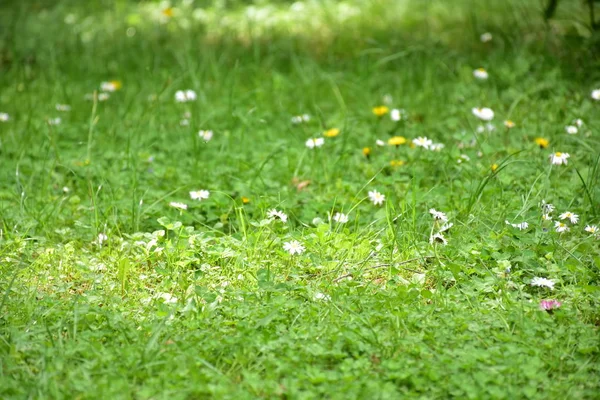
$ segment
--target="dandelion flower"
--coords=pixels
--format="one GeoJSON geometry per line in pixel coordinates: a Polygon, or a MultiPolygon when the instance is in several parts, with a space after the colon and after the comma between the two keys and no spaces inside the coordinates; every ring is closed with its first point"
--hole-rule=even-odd
{"type": "Polygon", "coordinates": [[[70,105],[62,104],[56,104],[55,107],[57,111],[66,112],[70,111],[71,110],[71,106],[70,105]]]}
{"type": "Polygon", "coordinates": [[[549,144],[549,140],[544,138],[538,137],[534,139],[534,141],[539,147],[543,149],[547,148],[549,144]]]}
{"type": "Polygon", "coordinates": [[[377,117],[381,117],[385,115],[390,111],[388,107],[386,106],[377,106],[379,107],[375,107],[372,109],[373,115],[374,113],[377,117]]]}
{"type": "Polygon", "coordinates": [[[577,126],[570,125],[565,127],[565,130],[567,134],[576,134],[578,133],[578,129],[577,126]]]}
{"type": "Polygon", "coordinates": [[[210,195],[210,192],[207,190],[199,190],[197,191],[191,191],[189,192],[191,200],[199,200],[208,199],[210,195]]]}
{"type": "Polygon", "coordinates": [[[188,90],[182,91],[184,90],[177,90],[175,94],[175,98],[176,102],[181,102],[179,103],[195,101],[197,98],[196,92],[192,90],[188,90]]]}
{"type": "Polygon", "coordinates": [[[556,152],[552,154],[549,156],[551,163],[555,165],[560,165],[564,164],[567,165],[568,163],[567,159],[571,156],[567,153],[556,152]]]}
{"type": "Polygon", "coordinates": [[[483,80],[487,80],[489,76],[487,71],[483,68],[478,68],[473,71],[473,75],[476,79],[483,80]]]}
{"type": "Polygon", "coordinates": [[[329,137],[329,138],[338,136],[340,132],[340,129],[336,128],[332,128],[324,132],[323,134],[325,137],[329,137]]]}
{"type": "Polygon", "coordinates": [[[333,217],[333,220],[338,223],[343,224],[347,223],[349,219],[347,215],[342,213],[337,212],[333,217]]]}
{"type": "Polygon", "coordinates": [[[484,121],[491,121],[494,117],[494,111],[489,108],[483,107],[485,108],[472,108],[472,112],[475,116],[484,121]]]}
{"type": "Polygon", "coordinates": [[[241,198],[242,203],[245,204],[249,204],[250,202],[250,198],[243,196],[241,198]]]}
{"type": "Polygon", "coordinates": [[[429,211],[429,213],[433,216],[434,220],[445,222],[449,221],[445,213],[438,211],[433,208],[432,207],[429,211]]]}
{"type": "Polygon", "coordinates": [[[514,128],[516,124],[511,120],[508,120],[504,121],[504,126],[509,129],[510,129],[514,128]]]}
{"type": "Polygon", "coordinates": [[[362,153],[365,157],[369,157],[371,154],[371,148],[367,147],[365,147],[362,149],[362,153]]]}
{"type": "Polygon", "coordinates": [[[178,202],[170,202],[169,205],[177,209],[183,210],[187,210],[188,207],[187,204],[178,202]]]}
{"type": "Polygon", "coordinates": [[[443,235],[442,233],[437,233],[433,235],[431,235],[429,240],[430,244],[441,243],[439,244],[446,245],[448,243],[446,239],[443,235]]]}
{"type": "Polygon", "coordinates": [[[431,145],[433,144],[432,140],[431,140],[426,137],[419,137],[415,139],[414,138],[412,142],[415,146],[420,147],[422,147],[426,149],[430,149],[431,145]]]}
{"type": "Polygon", "coordinates": [[[406,143],[406,138],[402,136],[394,136],[388,140],[388,144],[391,145],[398,146],[406,143]]]}
{"type": "Polygon", "coordinates": [[[9,114],[2,112],[0,114],[0,122],[6,122],[10,120],[10,118],[9,114]]]}
{"type": "Polygon", "coordinates": [[[268,211],[267,216],[269,219],[274,220],[279,220],[283,222],[287,222],[288,216],[284,212],[274,209],[272,209],[268,211]]]}
{"type": "Polygon", "coordinates": [[[559,221],[556,221],[555,224],[555,231],[559,233],[568,232],[570,229],[567,225],[559,221]]]}
{"type": "Polygon", "coordinates": [[[579,217],[578,215],[568,211],[559,215],[560,220],[569,219],[572,224],[577,224],[579,217]]]}
{"type": "Polygon", "coordinates": [[[306,147],[310,148],[311,149],[323,146],[324,142],[324,138],[309,138],[305,143],[306,147]]]}
{"type": "Polygon", "coordinates": [[[210,141],[212,139],[213,135],[213,131],[211,130],[200,130],[198,133],[199,137],[205,141],[206,142],[210,141]]]}
{"type": "Polygon", "coordinates": [[[591,234],[595,234],[599,231],[597,226],[593,225],[588,225],[583,229],[587,232],[591,234]]]}
{"type": "Polygon", "coordinates": [[[399,167],[405,165],[405,161],[401,160],[391,160],[390,162],[390,166],[393,167],[399,167]]]}
{"type": "Polygon", "coordinates": [[[549,279],[538,277],[534,277],[531,282],[531,286],[546,287],[550,289],[554,289],[555,282],[549,279]]]}
{"type": "Polygon", "coordinates": [[[491,33],[487,32],[486,32],[482,34],[481,33],[480,40],[482,43],[486,43],[492,41],[493,37],[491,33]]]}
{"type": "Polygon", "coordinates": [[[492,172],[496,172],[499,166],[497,166],[499,165],[495,163],[491,165],[491,168],[492,172]]]}
{"type": "Polygon", "coordinates": [[[375,190],[368,192],[368,196],[371,202],[375,205],[382,205],[385,200],[385,195],[382,194],[375,190]]]}
{"type": "Polygon", "coordinates": [[[552,311],[552,310],[560,308],[562,304],[559,301],[555,300],[541,300],[539,305],[541,310],[548,311],[552,311]]]}
{"type": "Polygon", "coordinates": [[[299,241],[295,240],[292,240],[294,241],[284,243],[283,249],[286,251],[291,255],[298,254],[298,255],[302,254],[305,250],[305,248],[299,241]]]}
{"type": "Polygon", "coordinates": [[[593,100],[600,101],[600,88],[598,89],[594,89],[591,93],[591,97],[593,100]]]}

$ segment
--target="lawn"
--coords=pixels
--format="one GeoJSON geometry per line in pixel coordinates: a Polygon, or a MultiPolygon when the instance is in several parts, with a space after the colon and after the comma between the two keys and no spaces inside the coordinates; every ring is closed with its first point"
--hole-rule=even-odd
{"type": "Polygon", "coordinates": [[[13,0],[0,7],[0,399],[451,399],[600,399],[600,39],[590,30],[585,3],[561,1],[552,21],[543,21],[543,1],[414,0],[282,1],[137,1],[13,0]]]}

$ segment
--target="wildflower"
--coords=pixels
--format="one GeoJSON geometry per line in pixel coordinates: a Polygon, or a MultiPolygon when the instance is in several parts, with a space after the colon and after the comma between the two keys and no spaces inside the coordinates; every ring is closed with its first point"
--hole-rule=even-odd
{"type": "Polygon", "coordinates": [[[248,204],[250,203],[250,199],[247,197],[242,196],[241,199],[242,203],[244,204],[248,204]]]}
{"type": "Polygon", "coordinates": [[[10,118],[9,114],[1,112],[0,115],[0,122],[6,122],[10,120],[10,118]]]}
{"type": "Polygon", "coordinates": [[[376,145],[381,147],[385,146],[385,142],[383,140],[377,139],[376,141],[376,145]]]}
{"type": "Polygon", "coordinates": [[[299,241],[295,240],[292,240],[294,241],[284,243],[284,244],[283,248],[291,255],[298,254],[298,255],[302,254],[305,250],[305,248],[299,241]]]}
{"type": "Polygon", "coordinates": [[[499,165],[495,163],[493,164],[492,164],[491,168],[492,172],[496,172],[499,166],[497,166],[499,165]]]}
{"type": "Polygon", "coordinates": [[[105,93],[103,92],[104,93],[99,93],[97,97],[98,101],[102,101],[101,102],[108,100],[110,97],[109,93],[105,93]]]}
{"type": "Polygon", "coordinates": [[[480,40],[482,43],[486,43],[492,41],[493,37],[491,33],[487,32],[486,32],[482,34],[481,33],[480,40]]]}
{"type": "Polygon", "coordinates": [[[548,214],[543,214],[542,216],[542,220],[547,221],[552,221],[552,216],[548,214]]]}
{"type": "Polygon", "coordinates": [[[304,122],[308,122],[310,120],[310,116],[308,114],[304,114],[302,115],[294,116],[291,118],[291,122],[294,124],[299,124],[304,122]]]}
{"type": "Polygon", "coordinates": [[[504,121],[504,126],[509,129],[510,129],[514,128],[516,124],[511,120],[508,120],[504,121]]]}
{"type": "Polygon", "coordinates": [[[447,243],[448,243],[446,239],[443,235],[442,233],[437,233],[433,235],[431,235],[429,240],[430,244],[439,243],[440,243],[443,245],[447,245],[447,243]]]}
{"type": "Polygon", "coordinates": [[[333,220],[338,223],[342,224],[347,223],[349,219],[347,215],[342,213],[337,212],[333,217],[333,220]]]}
{"type": "Polygon", "coordinates": [[[582,127],[584,123],[583,122],[581,119],[576,119],[573,121],[576,126],[580,128],[581,127],[582,127]]]}
{"type": "Polygon", "coordinates": [[[388,140],[388,144],[391,145],[398,146],[406,143],[406,138],[401,136],[394,136],[388,140]]]}
{"type": "Polygon", "coordinates": [[[457,161],[459,164],[463,162],[464,161],[470,161],[470,157],[469,156],[465,154],[461,154],[458,160],[457,161]]]}
{"type": "Polygon", "coordinates": [[[600,88],[598,89],[594,89],[591,93],[591,97],[593,100],[600,101],[600,88]]]}
{"type": "Polygon", "coordinates": [[[568,164],[568,163],[567,159],[571,156],[567,153],[556,152],[552,154],[551,154],[549,158],[550,158],[552,164],[557,165],[568,164]]]}
{"type": "Polygon", "coordinates": [[[555,224],[555,231],[559,233],[568,232],[570,229],[567,225],[559,221],[556,221],[555,224]]]}
{"type": "Polygon", "coordinates": [[[559,301],[555,300],[541,300],[540,305],[540,309],[546,311],[551,311],[555,309],[557,309],[561,307],[561,303],[559,301]]]}
{"type": "Polygon", "coordinates": [[[312,149],[316,147],[320,147],[323,146],[324,142],[324,138],[309,138],[305,143],[306,147],[312,149]]]}
{"type": "Polygon", "coordinates": [[[369,157],[371,154],[371,148],[367,147],[365,147],[362,149],[362,153],[365,157],[369,157]]]}
{"type": "Polygon", "coordinates": [[[57,111],[66,112],[70,111],[71,110],[71,106],[64,104],[56,104],[55,108],[56,108],[57,111]]]}
{"type": "Polygon", "coordinates": [[[552,213],[555,209],[554,205],[545,202],[545,200],[542,200],[541,204],[541,208],[544,213],[552,213]]]}
{"type": "Polygon", "coordinates": [[[577,224],[579,217],[578,215],[568,211],[564,213],[559,215],[560,220],[569,219],[572,224],[577,224]]]}
{"type": "Polygon", "coordinates": [[[494,117],[494,111],[489,108],[484,108],[472,108],[472,112],[475,116],[484,121],[491,121],[494,117]]]}
{"type": "Polygon", "coordinates": [[[375,190],[368,192],[368,196],[371,202],[375,205],[382,205],[385,200],[385,195],[382,194],[375,190]]]}
{"type": "Polygon", "coordinates": [[[159,298],[163,299],[164,303],[169,304],[173,304],[177,303],[178,300],[177,297],[173,296],[169,293],[159,293],[158,295],[157,293],[157,298],[159,298]]]}
{"type": "Polygon", "coordinates": [[[429,213],[433,215],[434,220],[445,222],[449,221],[445,213],[438,211],[433,208],[432,207],[429,211],[429,213]]]}
{"type": "Polygon", "coordinates": [[[329,138],[338,136],[340,132],[340,130],[336,128],[332,128],[324,132],[323,134],[325,137],[329,137],[329,138]]]}
{"type": "Polygon", "coordinates": [[[578,132],[578,130],[577,126],[574,126],[570,125],[565,127],[565,130],[567,134],[577,134],[578,132]]]}
{"type": "Polygon", "coordinates": [[[166,8],[161,11],[162,15],[169,18],[173,16],[173,8],[171,7],[167,7],[169,8],[166,8]]]}
{"type": "Polygon", "coordinates": [[[102,233],[100,233],[99,235],[98,233],[97,241],[98,245],[102,246],[103,243],[108,240],[108,236],[106,234],[102,233]]]}
{"type": "Polygon", "coordinates": [[[543,149],[547,148],[549,144],[549,140],[544,138],[538,137],[534,139],[534,141],[539,147],[543,149]]]}
{"type": "Polygon", "coordinates": [[[430,149],[431,145],[433,144],[432,140],[431,140],[426,137],[419,137],[415,139],[414,138],[412,142],[415,146],[420,147],[422,147],[426,149],[430,149]]]}
{"type": "Polygon", "coordinates": [[[546,287],[550,289],[554,289],[555,282],[549,279],[538,277],[534,277],[531,282],[531,286],[546,287]]]}
{"type": "Polygon", "coordinates": [[[390,166],[395,167],[399,167],[404,165],[405,163],[405,161],[401,160],[391,160],[390,162],[390,166]]]}
{"type": "Polygon", "coordinates": [[[432,151],[436,151],[438,152],[442,150],[445,146],[444,144],[440,143],[434,143],[430,145],[430,150],[432,151]]]}
{"type": "Polygon", "coordinates": [[[207,190],[199,190],[197,191],[190,191],[189,193],[192,200],[199,200],[208,199],[210,195],[210,192],[207,190]]]}
{"type": "Polygon", "coordinates": [[[182,210],[187,210],[188,207],[187,204],[178,202],[171,202],[168,204],[172,207],[182,210]]]}
{"type": "Polygon", "coordinates": [[[379,106],[373,108],[372,111],[377,117],[381,117],[390,112],[389,108],[386,106],[379,106]]]}
{"type": "Polygon", "coordinates": [[[395,122],[397,122],[401,120],[402,119],[402,115],[399,109],[392,109],[390,115],[391,120],[395,122]]]}
{"type": "Polygon", "coordinates": [[[55,117],[57,118],[52,118],[48,119],[48,124],[51,125],[57,125],[61,124],[62,121],[60,117],[55,117]]]}
{"type": "Polygon", "coordinates": [[[511,226],[520,230],[524,230],[528,228],[528,226],[529,226],[527,222],[524,222],[517,224],[510,223],[507,219],[505,222],[507,225],[511,225],[511,226]]]}
{"type": "Polygon", "coordinates": [[[285,223],[286,222],[287,222],[288,217],[284,212],[274,209],[272,209],[268,211],[267,216],[269,219],[274,220],[280,220],[285,223]]]}
{"type": "Polygon", "coordinates": [[[213,135],[213,131],[211,130],[200,130],[198,133],[199,137],[203,139],[206,142],[210,141],[212,139],[213,135]]]}
{"type": "Polygon", "coordinates": [[[103,82],[101,83],[100,87],[101,91],[106,92],[113,92],[118,90],[122,87],[122,83],[120,81],[114,80],[113,81],[103,82]]]}
{"type": "Polygon", "coordinates": [[[182,91],[184,90],[177,90],[175,94],[175,98],[176,102],[186,102],[195,101],[197,97],[196,92],[192,90],[188,90],[182,91]]]}
{"type": "Polygon", "coordinates": [[[483,80],[487,80],[489,76],[487,71],[483,68],[478,68],[473,71],[473,74],[476,79],[483,80]]]}
{"type": "Polygon", "coordinates": [[[596,234],[598,231],[598,227],[594,225],[588,225],[583,229],[587,232],[592,234],[596,234]]]}

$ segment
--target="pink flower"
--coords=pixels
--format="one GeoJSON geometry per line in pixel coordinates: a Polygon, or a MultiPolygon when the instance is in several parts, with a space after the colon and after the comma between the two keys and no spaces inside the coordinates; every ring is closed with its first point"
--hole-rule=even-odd
{"type": "Polygon", "coordinates": [[[561,303],[559,301],[555,300],[542,300],[540,303],[540,308],[541,310],[550,311],[557,309],[561,307],[561,303]]]}

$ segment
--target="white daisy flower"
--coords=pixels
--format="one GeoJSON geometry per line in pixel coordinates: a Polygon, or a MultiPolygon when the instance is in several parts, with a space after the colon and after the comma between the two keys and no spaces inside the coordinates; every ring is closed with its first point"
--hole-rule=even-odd
{"type": "Polygon", "coordinates": [[[184,90],[177,90],[175,94],[175,98],[176,102],[186,102],[195,101],[197,98],[196,92],[192,90],[188,90],[182,91],[184,90]]]}
{"type": "Polygon", "coordinates": [[[593,225],[588,225],[583,229],[587,232],[593,234],[597,233],[599,231],[597,226],[593,225]]]}
{"type": "Polygon", "coordinates": [[[559,233],[568,232],[570,229],[567,225],[559,221],[556,221],[555,224],[555,231],[559,233]]]}
{"type": "Polygon", "coordinates": [[[487,80],[489,76],[487,71],[483,68],[478,68],[473,71],[473,75],[476,79],[483,80],[487,80]]]}
{"type": "Polygon", "coordinates": [[[55,117],[57,118],[52,118],[48,119],[48,124],[51,125],[55,126],[56,125],[60,125],[62,121],[60,117],[55,117]]]}
{"type": "Polygon", "coordinates": [[[546,287],[550,289],[554,289],[555,282],[549,279],[538,277],[534,277],[531,281],[531,286],[546,287]]]}
{"type": "Polygon", "coordinates": [[[483,107],[485,108],[472,108],[472,112],[475,116],[484,121],[491,121],[494,117],[494,111],[489,108],[483,107]]]}
{"type": "Polygon", "coordinates": [[[190,191],[189,193],[192,200],[199,200],[208,199],[210,195],[210,192],[207,190],[199,190],[197,191],[190,191]]]}
{"type": "Polygon", "coordinates": [[[338,223],[342,224],[347,223],[349,219],[347,215],[342,213],[337,212],[333,217],[333,220],[338,223]]]}
{"type": "Polygon", "coordinates": [[[432,151],[436,151],[438,152],[442,150],[445,146],[444,144],[440,143],[434,143],[430,145],[430,150],[432,151]]]}
{"type": "Polygon", "coordinates": [[[422,147],[426,149],[430,149],[431,145],[433,144],[432,140],[431,140],[426,137],[419,137],[415,139],[414,138],[412,142],[415,146],[420,147],[422,147]]]}
{"type": "Polygon", "coordinates": [[[213,131],[211,130],[200,130],[198,133],[199,137],[205,141],[206,142],[210,141],[212,139],[213,135],[213,131]]]}
{"type": "Polygon", "coordinates": [[[581,128],[584,124],[585,123],[581,120],[583,119],[576,119],[572,122],[578,127],[581,128]]]}
{"type": "Polygon", "coordinates": [[[440,243],[443,245],[447,245],[447,243],[448,243],[446,239],[443,235],[442,233],[437,233],[433,235],[431,235],[429,240],[430,244],[439,243],[440,243]]]}
{"type": "Polygon", "coordinates": [[[301,123],[310,121],[310,115],[306,114],[302,114],[304,115],[293,116],[290,121],[294,124],[299,124],[301,123]]]}
{"type": "Polygon", "coordinates": [[[302,254],[305,250],[305,247],[298,241],[296,240],[292,240],[294,241],[284,243],[283,248],[291,255],[298,254],[298,255],[302,254]]]}
{"type": "Polygon", "coordinates": [[[57,111],[66,112],[70,111],[71,110],[71,106],[70,105],[62,104],[56,104],[55,107],[57,111]]]}
{"type": "Polygon", "coordinates": [[[578,215],[568,211],[567,212],[560,214],[559,217],[561,220],[568,219],[569,219],[572,224],[577,224],[579,217],[578,215]]]}
{"type": "Polygon", "coordinates": [[[376,145],[382,147],[386,145],[384,141],[379,139],[376,140],[376,145]]]}
{"type": "Polygon", "coordinates": [[[578,129],[577,126],[570,125],[565,127],[565,130],[567,134],[576,134],[578,133],[578,129]]]}
{"type": "Polygon", "coordinates": [[[268,211],[267,216],[269,219],[274,220],[280,220],[285,223],[286,222],[287,222],[288,217],[284,212],[274,209],[272,209],[268,211]]]}
{"type": "Polygon", "coordinates": [[[108,100],[110,98],[110,94],[108,93],[106,93],[102,92],[104,93],[99,93],[97,98],[99,99],[97,100],[102,102],[108,100]]]}
{"type": "Polygon", "coordinates": [[[187,210],[188,207],[187,204],[178,202],[171,202],[168,204],[172,207],[182,210],[187,210]]]}
{"type": "Polygon", "coordinates": [[[305,143],[306,147],[310,148],[311,149],[317,148],[323,146],[324,142],[324,138],[309,138],[305,143]]]}
{"type": "Polygon", "coordinates": [[[102,82],[100,86],[100,90],[104,92],[112,92],[116,91],[119,87],[119,86],[117,82],[111,82],[113,81],[109,82],[102,82]]]}
{"type": "Polygon", "coordinates": [[[2,112],[0,114],[0,122],[6,122],[10,120],[10,118],[9,114],[2,112]]]}
{"type": "Polygon", "coordinates": [[[557,152],[553,153],[549,156],[549,157],[552,164],[557,165],[568,164],[568,160],[567,159],[571,156],[567,153],[557,152]]]}
{"type": "Polygon", "coordinates": [[[492,41],[493,37],[491,33],[487,32],[486,32],[482,34],[481,33],[480,40],[482,43],[486,43],[492,41]]]}
{"type": "Polygon", "coordinates": [[[429,213],[433,216],[434,220],[442,221],[443,222],[447,222],[448,220],[448,219],[445,213],[438,211],[433,208],[432,207],[429,211],[429,213]]]}
{"type": "Polygon", "coordinates": [[[507,225],[511,225],[511,226],[520,230],[524,230],[528,228],[528,226],[529,226],[527,222],[524,222],[517,224],[510,223],[507,219],[505,222],[507,225]]]}
{"type": "Polygon", "coordinates": [[[400,121],[402,117],[399,109],[392,109],[390,112],[390,116],[391,120],[396,122],[400,121]]]}
{"type": "Polygon", "coordinates": [[[385,195],[382,194],[375,190],[368,192],[368,196],[371,202],[375,205],[382,205],[385,200],[385,195]]]}
{"type": "Polygon", "coordinates": [[[600,88],[598,89],[594,89],[591,93],[591,97],[593,100],[600,101],[600,88]]]}

